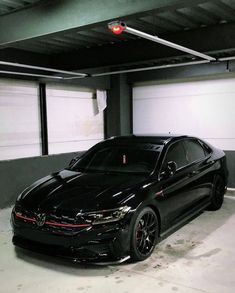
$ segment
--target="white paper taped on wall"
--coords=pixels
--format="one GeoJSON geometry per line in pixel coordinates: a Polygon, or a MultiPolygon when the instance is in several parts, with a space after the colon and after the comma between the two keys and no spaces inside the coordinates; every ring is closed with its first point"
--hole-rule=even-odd
{"type": "Polygon", "coordinates": [[[97,89],[96,94],[97,99],[98,111],[99,113],[103,111],[104,111],[104,110],[107,106],[107,95],[106,91],[98,90],[97,89]]]}

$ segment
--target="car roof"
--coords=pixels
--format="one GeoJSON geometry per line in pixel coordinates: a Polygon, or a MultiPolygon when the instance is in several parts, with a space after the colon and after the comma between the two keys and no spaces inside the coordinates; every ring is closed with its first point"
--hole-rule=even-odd
{"type": "Polygon", "coordinates": [[[106,140],[106,142],[125,143],[151,143],[160,145],[164,145],[171,141],[173,141],[180,140],[180,139],[188,137],[189,136],[184,135],[172,134],[158,134],[154,135],[134,135],[120,136],[112,137],[106,140]]]}

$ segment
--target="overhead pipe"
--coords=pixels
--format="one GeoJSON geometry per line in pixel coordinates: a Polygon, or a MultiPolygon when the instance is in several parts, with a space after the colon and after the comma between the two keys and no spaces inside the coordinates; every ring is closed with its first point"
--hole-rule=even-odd
{"type": "Polygon", "coordinates": [[[21,76],[37,77],[45,78],[56,79],[63,80],[64,78],[60,76],[54,76],[48,75],[38,74],[28,73],[20,72],[10,71],[4,70],[0,70],[0,74],[18,75],[21,76]]]}
{"type": "Polygon", "coordinates": [[[153,35],[148,34],[138,30],[132,28],[127,26],[124,22],[120,21],[113,21],[108,24],[109,29],[115,34],[121,34],[123,31],[130,34],[147,39],[154,42],[159,43],[166,46],[182,51],[201,58],[210,61],[216,61],[216,58],[210,56],[191,49],[166,40],[153,35]]]}
{"type": "Polygon", "coordinates": [[[218,59],[218,61],[226,61],[235,60],[235,56],[231,56],[229,57],[223,57],[218,59]]]}
{"type": "MultiPolygon", "coordinates": [[[[133,69],[119,70],[107,72],[91,74],[86,76],[87,77],[99,77],[103,76],[114,75],[124,73],[130,73],[137,72],[154,70],[170,68],[185,66],[188,66],[211,63],[210,62],[209,60],[201,60],[197,61],[184,62],[180,63],[170,64],[161,65],[146,67],[135,68],[133,69]]],[[[82,77],[75,76],[69,77],[53,76],[40,74],[26,73],[21,72],[5,71],[1,70],[0,73],[4,74],[17,75],[27,76],[38,77],[55,79],[62,80],[71,80],[80,78],[82,77]]]]}
{"type": "MultiPolygon", "coordinates": [[[[85,77],[88,75],[84,73],[80,73],[71,71],[67,71],[56,69],[46,67],[42,67],[38,66],[30,65],[25,64],[17,63],[10,62],[0,61],[0,65],[16,67],[23,68],[39,70],[44,71],[56,73],[58,73],[70,75],[77,76],[81,78],[85,77]]],[[[61,78],[63,78],[62,76],[61,78]]]]}
{"type": "MultiPolygon", "coordinates": [[[[127,73],[144,71],[161,69],[177,67],[194,65],[201,64],[210,63],[210,61],[208,60],[199,60],[201,61],[183,62],[185,63],[168,64],[155,66],[138,68],[133,69],[121,70],[114,71],[101,73],[94,74],[90,75],[93,77],[97,77],[102,76],[119,74],[123,73],[127,73]]],[[[69,79],[71,78],[66,78],[69,79]]]]}
{"type": "MultiPolygon", "coordinates": [[[[119,70],[107,72],[93,74],[89,75],[92,77],[96,77],[112,75],[120,74],[125,73],[130,73],[137,72],[154,70],[170,68],[185,66],[189,66],[203,64],[207,64],[211,62],[208,60],[197,60],[199,61],[181,62],[183,63],[167,64],[154,66],[146,67],[135,68],[133,69],[119,70]]],[[[225,57],[217,59],[217,61],[224,61],[235,60],[235,56],[230,56],[232,57],[225,57]]],[[[76,79],[76,77],[69,77],[65,79],[76,79]]]]}

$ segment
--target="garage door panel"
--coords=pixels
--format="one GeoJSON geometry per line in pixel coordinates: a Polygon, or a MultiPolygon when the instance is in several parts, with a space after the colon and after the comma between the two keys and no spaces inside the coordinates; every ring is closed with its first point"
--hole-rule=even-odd
{"type": "Polygon", "coordinates": [[[177,97],[186,96],[184,95],[191,96],[200,96],[204,94],[207,95],[220,95],[224,93],[234,93],[234,79],[222,79],[218,80],[212,80],[198,81],[174,83],[161,84],[141,86],[134,87],[133,92],[135,99],[148,99],[152,98],[177,97]]]}
{"type": "Polygon", "coordinates": [[[51,154],[86,150],[103,139],[104,135],[103,112],[97,113],[96,111],[97,105],[96,101],[93,97],[94,95],[92,90],[79,89],[78,87],[68,86],[49,85],[47,88],[47,102],[48,124],[48,130],[49,152],[51,154]]]}
{"type": "Polygon", "coordinates": [[[135,134],[172,133],[179,133],[193,135],[202,137],[216,146],[226,150],[235,150],[235,79],[222,79],[218,80],[189,82],[184,82],[172,84],[138,86],[133,88],[133,119],[134,117],[133,129],[135,134]]]}
{"type": "Polygon", "coordinates": [[[24,81],[15,80],[1,79],[0,82],[0,160],[20,158],[24,157],[37,156],[41,154],[40,128],[39,105],[39,96],[37,83],[24,81]]]}

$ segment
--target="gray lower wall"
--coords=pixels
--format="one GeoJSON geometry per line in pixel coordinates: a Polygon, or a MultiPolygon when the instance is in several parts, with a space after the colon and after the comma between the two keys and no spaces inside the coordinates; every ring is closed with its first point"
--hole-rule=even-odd
{"type": "Polygon", "coordinates": [[[0,208],[4,208],[13,204],[19,193],[36,180],[53,172],[58,171],[66,167],[74,156],[78,155],[80,153],[67,153],[63,154],[47,156],[28,158],[4,161],[0,161],[0,208]]]}

